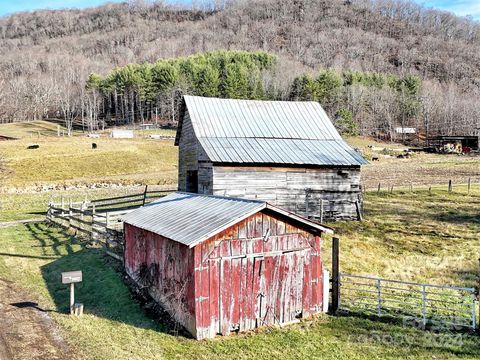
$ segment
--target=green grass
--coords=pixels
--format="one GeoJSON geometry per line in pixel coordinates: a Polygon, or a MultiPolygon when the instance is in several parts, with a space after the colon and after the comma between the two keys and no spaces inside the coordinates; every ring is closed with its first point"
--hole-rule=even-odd
{"type": "Polygon", "coordinates": [[[194,359],[227,358],[279,358],[368,359],[375,358],[382,359],[403,357],[409,359],[430,357],[451,358],[458,356],[473,358],[480,355],[480,340],[475,336],[461,335],[462,346],[450,340],[451,335],[439,335],[440,340],[433,341],[435,334],[414,329],[357,318],[323,316],[281,329],[265,329],[251,333],[206,341],[198,341],[171,335],[162,324],[146,316],[142,309],[131,298],[130,293],[122,281],[122,275],[114,270],[115,265],[98,250],[85,248],[82,244],[58,229],[49,227],[45,224],[31,224],[0,230],[0,274],[31,292],[38,299],[40,307],[56,311],[51,313],[54,319],[62,328],[65,336],[80,356],[93,359],[156,359],[171,358],[194,359]],[[76,295],[78,300],[85,304],[86,314],[81,318],[72,318],[65,314],[68,307],[68,288],[59,282],[60,272],[74,269],[83,269],[85,281],[77,287],[76,295]],[[390,343],[393,336],[398,340],[390,343]],[[413,345],[405,346],[406,341],[413,345]]]}
{"type": "MultiPolygon", "coordinates": [[[[57,311],[51,313],[77,354],[88,359],[153,359],[174,358],[199,359],[222,358],[270,358],[373,359],[478,358],[480,354],[480,337],[464,334],[441,334],[353,317],[335,317],[324,315],[281,329],[264,329],[245,334],[199,342],[187,338],[172,336],[167,327],[151,318],[134,302],[119,273],[114,268],[119,266],[97,249],[90,249],[57,228],[42,224],[30,224],[0,230],[0,277],[9,279],[30,292],[39,302],[40,306],[57,311]],[[68,289],[59,282],[60,271],[83,269],[85,281],[77,288],[77,298],[86,306],[86,316],[75,318],[65,315],[68,305],[68,289]]],[[[365,222],[334,223],[341,240],[341,267],[344,272],[385,276],[389,278],[469,286],[474,286],[478,280],[478,234],[480,230],[480,191],[469,194],[421,191],[415,193],[367,194],[365,222]]],[[[329,267],[330,241],[326,238],[323,248],[325,263],[329,267]]]]}
{"type": "MultiPolygon", "coordinates": [[[[457,187],[454,193],[433,188],[432,193],[425,189],[412,192],[404,191],[372,193],[367,193],[365,199],[365,222],[341,222],[333,224],[341,240],[342,272],[367,275],[377,275],[401,280],[473,287],[478,285],[480,270],[478,264],[480,224],[480,190],[477,186],[468,196],[466,187],[457,187]]],[[[324,252],[328,263],[330,254],[330,243],[326,241],[324,252]]]]}

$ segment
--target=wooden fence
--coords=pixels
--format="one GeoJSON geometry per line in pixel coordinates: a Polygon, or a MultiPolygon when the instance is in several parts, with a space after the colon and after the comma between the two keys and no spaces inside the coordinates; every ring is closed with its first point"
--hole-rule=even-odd
{"type": "Polygon", "coordinates": [[[123,224],[121,217],[133,210],[162,197],[176,190],[173,189],[166,189],[150,191],[145,186],[145,191],[137,194],[92,200],[77,201],[67,200],[62,197],[60,202],[57,203],[50,201],[48,205],[47,216],[47,220],[63,227],[75,233],[76,235],[87,239],[93,243],[104,246],[114,257],[119,257],[119,254],[123,253],[123,224]]]}

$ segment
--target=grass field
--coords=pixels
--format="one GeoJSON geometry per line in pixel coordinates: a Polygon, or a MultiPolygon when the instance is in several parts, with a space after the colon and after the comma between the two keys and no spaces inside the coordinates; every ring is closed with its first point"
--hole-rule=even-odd
{"type": "MultiPolygon", "coordinates": [[[[356,359],[417,359],[480,358],[480,337],[466,334],[442,334],[352,317],[335,317],[324,315],[281,329],[264,329],[251,333],[199,342],[180,336],[173,336],[168,326],[148,316],[132,298],[117,264],[97,249],[90,248],[57,228],[41,223],[0,228],[0,279],[12,281],[14,285],[26,291],[39,306],[51,310],[50,314],[73,349],[72,357],[82,359],[162,359],[166,358],[207,359],[215,358],[356,359]],[[72,318],[66,315],[68,292],[59,282],[60,272],[80,267],[84,272],[84,282],[77,289],[78,299],[86,305],[86,315],[81,318],[72,318]]],[[[480,274],[478,262],[480,226],[480,158],[417,154],[410,159],[381,158],[361,169],[364,183],[371,190],[381,181],[383,190],[379,193],[370,190],[365,197],[365,222],[340,222],[332,224],[340,238],[341,272],[379,276],[400,280],[472,287],[477,285],[480,274]],[[446,192],[448,179],[454,180],[454,193],[446,192]],[[473,179],[470,194],[464,184],[469,177],[473,179]],[[413,192],[408,191],[410,182],[415,185],[413,192]],[[394,192],[384,191],[395,184],[394,192]],[[429,184],[437,184],[429,191],[429,184]]],[[[0,142],[0,157],[5,158],[7,171],[0,180],[4,191],[0,196],[0,222],[42,217],[50,196],[71,196],[75,200],[99,198],[140,192],[144,189],[140,185],[114,188],[59,190],[33,193],[32,187],[70,185],[89,186],[94,183],[139,184],[176,184],[177,150],[171,141],[146,140],[149,130],[132,140],[107,138],[91,139],[81,136],[69,138],[56,137],[56,125],[48,131],[49,124],[39,123],[35,125],[0,125],[0,134],[6,130],[21,140],[0,142]],[[41,145],[36,151],[25,149],[31,142],[41,145]],[[39,138],[35,126],[47,126],[39,138]],[[7,192],[12,188],[23,189],[21,193],[7,192]],[[91,150],[91,142],[98,143],[98,149],[91,150]]],[[[367,146],[379,148],[387,145],[360,138],[352,138],[349,142],[371,156],[382,153],[367,146]]],[[[326,238],[322,249],[325,266],[330,267],[331,238],[326,238]]],[[[388,147],[402,148],[396,144],[388,147]]]]}
{"type": "MultiPolygon", "coordinates": [[[[139,184],[175,184],[177,173],[177,148],[173,146],[173,140],[151,140],[147,137],[153,133],[171,136],[175,135],[175,130],[136,130],[136,139],[113,139],[108,137],[109,130],[98,139],[86,138],[83,133],[77,131],[73,137],[57,137],[57,124],[44,121],[0,125],[0,134],[19,137],[20,140],[0,142],[0,168],[4,167],[6,171],[0,171],[0,189],[17,188],[40,188],[44,185],[88,185],[94,183],[113,183],[126,185],[139,184]],[[41,148],[29,151],[26,146],[37,143],[41,148]],[[91,149],[92,142],[97,143],[98,149],[91,149]]],[[[417,153],[408,159],[385,158],[383,148],[399,150],[405,149],[403,145],[381,143],[365,138],[356,137],[346,139],[353,146],[361,150],[367,158],[378,157],[379,161],[372,162],[362,168],[362,182],[370,191],[381,183],[382,187],[418,185],[447,184],[450,179],[456,184],[465,184],[470,177],[472,182],[480,185],[480,156],[472,157],[417,153]]]]}
{"type": "MultiPolygon", "coordinates": [[[[459,357],[472,359],[480,356],[480,338],[465,334],[460,336],[448,334],[439,335],[410,328],[352,317],[334,317],[325,315],[282,329],[265,329],[252,333],[200,342],[168,333],[170,329],[146,315],[134,301],[122,281],[122,275],[114,270],[116,265],[99,250],[85,248],[83,244],[55,228],[50,228],[45,224],[30,224],[0,230],[0,274],[28,291],[41,307],[50,310],[55,321],[60,325],[64,337],[69,340],[77,358],[102,359],[153,359],[176,358],[188,359],[233,358],[284,358],[288,359],[307,358],[338,359],[379,359],[396,358],[417,359],[434,358],[443,359],[459,357]],[[84,281],[77,289],[77,298],[86,305],[86,315],[81,318],[72,318],[65,314],[68,307],[68,288],[58,282],[60,272],[79,267],[84,271],[84,281]]],[[[364,261],[364,268],[368,269],[368,263],[364,261]]]]}
{"type": "MultiPolygon", "coordinates": [[[[252,333],[200,342],[170,334],[170,329],[146,315],[133,300],[113,262],[96,249],[90,249],[58,229],[44,224],[28,224],[0,230],[0,277],[9,279],[28,291],[42,307],[54,310],[51,314],[62,330],[66,339],[71,339],[71,345],[79,358],[106,359],[141,359],[188,358],[197,359],[224,358],[268,358],[377,359],[398,358],[415,359],[478,358],[480,354],[480,337],[464,334],[439,334],[352,317],[334,317],[325,315],[282,329],[266,329],[252,333]],[[86,315],[78,319],[65,315],[68,304],[68,290],[58,282],[59,272],[80,267],[84,272],[84,283],[78,287],[77,296],[86,306],[86,315]]],[[[480,231],[480,191],[476,190],[469,195],[459,188],[457,193],[436,190],[432,192],[367,194],[365,222],[332,223],[341,239],[341,267],[343,272],[384,276],[389,278],[466,286],[475,286],[480,276],[477,260],[479,247],[478,238],[480,231]]],[[[326,239],[323,248],[325,263],[329,267],[330,239],[326,239]]]]}
{"type": "Polygon", "coordinates": [[[167,140],[123,139],[113,139],[109,138],[91,139],[84,137],[74,137],[70,138],[45,138],[35,139],[35,144],[39,145],[40,149],[28,150],[27,146],[33,142],[27,139],[0,142],[0,153],[5,159],[6,173],[0,181],[4,187],[17,187],[39,186],[47,184],[64,184],[77,185],[97,183],[136,184],[172,184],[176,182],[177,150],[173,145],[173,141],[167,140]],[[98,149],[91,149],[92,142],[97,143],[98,149]]]}

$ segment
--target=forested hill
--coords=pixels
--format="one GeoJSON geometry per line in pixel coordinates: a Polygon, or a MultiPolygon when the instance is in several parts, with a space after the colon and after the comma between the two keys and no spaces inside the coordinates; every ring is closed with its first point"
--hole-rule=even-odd
{"type": "MultiPolygon", "coordinates": [[[[131,63],[154,62],[159,59],[172,58],[221,49],[261,50],[277,55],[276,70],[270,74],[264,74],[262,82],[274,81],[279,98],[289,98],[295,78],[306,73],[317,74],[320,68],[391,74],[401,78],[412,74],[423,80],[418,96],[421,104],[409,122],[434,121],[444,132],[453,127],[471,132],[480,116],[478,98],[480,91],[480,24],[470,19],[457,17],[449,13],[427,9],[409,1],[393,0],[235,0],[217,7],[211,5],[196,9],[182,9],[160,4],[146,5],[142,2],[115,4],[83,10],[40,11],[16,14],[0,19],[0,121],[25,120],[68,113],[86,116],[84,105],[86,97],[85,83],[91,73],[106,75],[114,68],[131,63]]],[[[344,96],[353,103],[364,94],[359,88],[344,96]]]]}

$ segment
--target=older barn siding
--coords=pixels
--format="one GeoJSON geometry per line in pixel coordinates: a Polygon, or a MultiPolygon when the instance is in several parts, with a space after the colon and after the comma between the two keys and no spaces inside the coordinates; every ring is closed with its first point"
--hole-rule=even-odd
{"type": "Polygon", "coordinates": [[[266,325],[285,324],[321,311],[322,307],[322,287],[321,238],[288,223],[280,217],[265,210],[244,220],[195,247],[195,274],[197,339],[213,337],[218,334],[227,335],[233,331],[243,331],[266,325]]]}
{"type": "Polygon", "coordinates": [[[195,135],[188,111],[186,111],[184,115],[181,131],[181,136],[179,142],[179,151],[178,182],[178,190],[196,192],[192,189],[187,189],[187,171],[198,171],[198,140],[195,135]]]}
{"type": "Polygon", "coordinates": [[[213,185],[210,193],[214,195],[241,197],[262,200],[296,213],[307,215],[307,207],[309,217],[320,218],[320,200],[324,200],[323,205],[323,218],[327,220],[356,219],[357,215],[355,201],[359,200],[361,206],[360,173],[360,167],[326,168],[306,168],[246,166],[213,166],[213,185]]]}
{"type": "Polygon", "coordinates": [[[125,268],[128,274],[140,285],[148,287],[150,295],[168,311],[190,332],[195,336],[195,303],[193,270],[194,256],[193,249],[178,242],[172,241],[154,233],[125,224],[125,268]]]}

